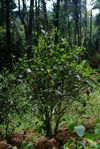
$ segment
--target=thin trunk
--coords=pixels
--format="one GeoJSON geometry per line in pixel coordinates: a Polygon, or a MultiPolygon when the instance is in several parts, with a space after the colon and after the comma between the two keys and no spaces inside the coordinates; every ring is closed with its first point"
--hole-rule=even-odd
{"type": "Polygon", "coordinates": [[[99,34],[98,45],[98,51],[100,55],[100,24],[99,27],[99,34]]]}
{"type": "Polygon", "coordinates": [[[84,24],[85,30],[84,41],[84,45],[86,48],[87,36],[87,7],[86,9],[87,5],[87,0],[85,0],[85,20],[84,24]]]}
{"type": "Polygon", "coordinates": [[[78,0],[73,0],[74,8],[74,18],[75,22],[74,35],[74,43],[76,46],[79,42],[79,27],[78,23],[79,25],[79,20],[78,7],[78,0]]]}
{"type": "Polygon", "coordinates": [[[59,114],[56,121],[55,131],[54,129],[54,135],[56,135],[58,130],[59,125],[61,118],[59,114]]]}
{"type": "Polygon", "coordinates": [[[51,122],[48,109],[46,109],[46,117],[45,115],[46,121],[46,137],[51,138],[52,138],[52,134],[51,125],[50,120],[51,122]]]}
{"type": "Polygon", "coordinates": [[[20,0],[18,0],[18,7],[19,11],[18,9],[19,13],[19,16],[21,20],[24,27],[25,33],[26,43],[27,53],[27,57],[30,58],[31,57],[31,53],[32,41],[32,31],[33,27],[34,13],[33,9],[34,5],[34,0],[30,0],[30,4],[29,17],[28,22],[26,21],[27,17],[26,6],[26,2],[27,1],[23,0],[23,8],[21,11],[21,7],[20,0]]]}
{"type": "Polygon", "coordinates": [[[36,12],[36,28],[35,41],[35,45],[38,46],[38,42],[39,30],[39,18],[40,4],[40,0],[36,1],[38,0],[35,0],[35,4],[36,12]]]}
{"type": "Polygon", "coordinates": [[[71,46],[71,42],[70,37],[71,37],[70,30],[70,25],[69,14],[68,15],[68,29],[67,27],[68,31],[68,41],[71,46]]]}
{"type": "MultiPolygon", "coordinates": [[[[25,16],[22,15],[21,8],[20,0],[18,0],[18,11],[20,19],[21,20],[24,27],[25,33],[26,42],[28,40],[27,29],[27,25],[24,19],[25,16]]],[[[24,11],[24,8],[23,9],[24,11]]],[[[24,13],[24,12],[23,11],[23,13],[24,13]]]]}
{"type": "Polygon", "coordinates": [[[82,7],[81,4],[81,0],[80,1],[80,17],[79,30],[79,34],[78,45],[81,46],[82,40],[81,27],[82,29],[82,15],[81,11],[82,7]]]}
{"type": "Polygon", "coordinates": [[[43,8],[44,18],[45,30],[46,31],[48,31],[48,17],[47,13],[46,4],[45,0],[41,0],[42,2],[43,8]]]}
{"type": "Polygon", "coordinates": [[[2,69],[2,62],[1,57],[2,59],[1,54],[1,48],[0,50],[0,72],[2,69]]]}
{"type": "Polygon", "coordinates": [[[92,49],[92,8],[91,10],[90,23],[90,42],[89,51],[88,55],[90,56],[92,49]]]}
{"type": "Polygon", "coordinates": [[[33,23],[34,11],[33,10],[34,4],[34,0],[30,0],[30,5],[29,18],[28,30],[28,34],[27,47],[28,45],[27,54],[28,58],[32,57],[31,56],[31,52],[32,54],[31,50],[32,46],[32,35],[33,23]]]}
{"type": "Polygon", "coordinates": [[[26,12],[26,1],[24,0],[22,0],[23,4],[23,18],[25,16],[26,12]]]}
{"type": "Polygon", "coordinates": [[[9,62],[9,66],[10,68],[12,63],[11,54],[11,41],[10,28],[10,8],[9,3],[10,5],[10,0],[6,0],[6,43],[8,55],[8,62],[9,60],[8,64],[9,62]]]}
{"type": "Polygon", "coordinates": [[[59,29],[59,12],[60,4],[60,0],[57,0],[56,9],[56,17],[55,26],[57,29],[58,31],[59,29]]]}
{"type": "Polygon", "coordinates": [[[40,0],[38,0],[38,4],[37,13],[37,25],[38,23],[37,30],[39,36],[40,30],[39,26],[39,22],[40,10],[40,0]]]}
{"type": "Polygon", "coordinates": [[[55,11],[55,22],[54,20],[56,30],[55,35],[55,44],[59,43],[58,42],[58,38],[59,24],[59,18],[60,4],[60,0],[57,0],[55,11]]]}

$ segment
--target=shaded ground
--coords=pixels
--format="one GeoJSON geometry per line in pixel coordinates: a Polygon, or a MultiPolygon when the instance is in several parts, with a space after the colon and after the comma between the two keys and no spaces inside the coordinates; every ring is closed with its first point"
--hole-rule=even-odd
{"type": "MultiPolygon", "coordinates": [[[[65,143],[72,139],[72,138],[76,136],[75,132],[71,133],[67,128],[66,126],[65,126],[60,129],[59,129],[57,134],[55,138],[49,139],[48,139],[44,136],[42,136],[42,137],[38,139],[34,136],[36,136],[36,132],[35,132],[31,130],[22,131],[18,132],[14,132],[13,134],[8,137],[8,142],[4,139],[0,141],[0,149],[11,149],[11,146],[17,146],[18,148],[19,149],[26,149],[22,147],[22,142],[25,141],[29,143],[34,144],[36,149],[52,149],[54,147],[57,149],[62,149],[64,144],[65,143]]],[[[91,119],[87,117],[85,120],[86,132],[88,132],[92,134],[94,130],[94,120],[91,120],[91,119]]],[[[71,149],[75,149],[75,147],[71,147],[71,149]]],[[[87,143],[85,140],[84,143],[87,143]]]]}

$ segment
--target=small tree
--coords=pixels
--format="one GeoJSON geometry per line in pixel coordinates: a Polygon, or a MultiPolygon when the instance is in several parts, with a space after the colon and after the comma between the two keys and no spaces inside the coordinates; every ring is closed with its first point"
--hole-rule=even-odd
{"type": "Polygon", "coordinates": [[[59,44],[55,46],[54,42],[54,37],[48,35],[43,38],[39,39],[38,47],[33,47],[34,53],[34,58],[29,61],[29,65],[27,71],[28,69],[29,73],[26,79],[27,80],[31,90],[30,96],[31,102],[33,106],[33,111],[34,113],[43,124],[43,127],[42,127],[45,131],[47,137],[51,138],[54,133],[54,135],[56,134],[59,127],[59,125],[64,114],[69,108],[72,105],[73,101],[78,100],[78,95],[84,90],[86,85],[89,85],[88,77],[92,71],[92,70],[85,61],[81,62],[80,58],[82,54],[82,49],[78,48],[77,47],[71,50],[72,49],[69,50],[61,48],[61,44],[59,47],[59,44]]]}

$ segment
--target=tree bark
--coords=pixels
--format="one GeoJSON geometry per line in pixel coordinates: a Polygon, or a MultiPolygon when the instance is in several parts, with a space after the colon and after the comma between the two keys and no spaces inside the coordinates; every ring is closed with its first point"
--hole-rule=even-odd
{"type": "Polygon", "coordinates": [[[89,51],[88,56],[90,56],[92,49],[92,8],[91,10],[90,23],[90,41],[89,46],[90,44],[89,48],[89,51]]]}
{"type": "Polygon", "coordinates": [[[99,33],[98,44],[98,51],[100,55],[100,24],[99,27],[99,33]]]}
{"type": "Polygon", "coordinates": [[[55,44],[59,43],[58,42],[58,38],[59,24],[59,18],[60,4],[60,0],[57,0],[55,10],[55,19],[54,24],[56,29],[55,36],[55,44]]]}
{"type": "Polygon", "coordinates": [[[74,35],[74,44],[77,45],[78,45],[79,41],[79,24],[78,26],[79,20],[79,16],[78,12],[79,14],[78,10],[79,12],[78,8],[79,10],[78,4],[78,0],[73,0],[74,8],[74,18],[75,22],[74,35]]]}
{"type": "Polygon", "coordinates": [[[6,0],[5,5],[6,3],[6,44],[8,56],[8,64],[10,68],[12,63],[11,54],[11,41],[10,28],[10,0],[6,0]]]}
{"type": "Polygon", "coordinates": [[[40,31],[39,25],[39,21],[40,9],[40,0],[36,1],[38,0],[35,0],[35,4],[36,14],[36,28],[35,41],[35,45],[38,46],[38,39],[40,31]]]}
{"type": "Polygon", "coordinates": [[[32,51],[31,53],[32,41],[32,31],[33,27],[34,13],[33,9],[34,5],[34,0],[30,0],[30,6],[29,15],[28,19],[29,18],[27,23],[27,20],[26,22],[27,19],[26,20],[28,13],[27,15],[27,13],[25,0],[23,0],[23,9],[21,10],[20,0],[18,0],[18,6],[19,12],[19,16],[21,20],[24,27],[26,40],[27,55],[28,58],[32,57],[31,56],[32,51]]]}
{"type": "Polygon", "coordinates": [[[84,39],[84,45],[86,48],[87,36],[87,7],[86,9],[87,4],[87,0],[85,0],[85,17],[84,26],[85,30],[84,39]]]}
{"type": "Polygon", "coordinates": [[[79,18],[79,29],[78,42],[78,46],[81,46],[82,42],[82,36],[81,32],[82,26],[82,12],[81,11],[82,7],[81,0],[79,2],[80,7],[79,5],[79,11],[80,9],[79,13],[80,17],[79,18]]]}
{"type": "Polygon", "coordinates": [[[45,30],[46,31],[48,31],[48,17],[47,13],[46,4],[45,0],[41,0],[42,2],[43,8],[44,18],[45,30]]]}
{"type": "Polygon", "coordinates": [[[46,117],[46,124],[45,122],[46,126],[46,137],[51,138],[52,138],[52,134],[51,125],[50,121],[51,122],[49,115],[49,112],[47,108],[46,110],[46,114],[45,119],[46,117]]]}
{"type": "Polygon", "coordinates": [[[29,18],[28,31],[28,36],[27,43],[28,47],[27,51],[27,55],[30,59],[31,56],[31,52],[32,54],[31,50],[32,46],[32,35],[33,23],[34,11],[33,10],[34,4],[34,0],[30,0],[30,5],[29,18]]]}

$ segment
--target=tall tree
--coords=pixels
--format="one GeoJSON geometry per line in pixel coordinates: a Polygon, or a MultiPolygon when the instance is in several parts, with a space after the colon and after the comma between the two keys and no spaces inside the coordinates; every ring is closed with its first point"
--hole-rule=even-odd
{"type": "Polygon", "coordinates": [[[40,23],[39,19],[40,13],[40,0],[35,0],[35,11],[36,9],[35,13],[36,12],[35,14],[36,18],[35,16],[36,20],[35,18],[36,21],[35,22],[36,26],[35,33],[36,31],[35,36],[35,45],[38,46],[38,37],[40,33],[40,23]]]}
{"type": "Polygon", "coordinates": [[[59,24],[59,20],[60,6],[60,0],[57,0],[56,3],[55,5],[54,3],[54,14],[55,12],[54,21],[54,25],[56,29],[55,36],[55,44],[59,43],[58,42],[58,38],[59,24]]]}
{"type": "Polygon", "coordinates": [[[43,8],[44,20],[45,27],[45,31],[48,31],[48,18],[47,11],[46,4],[45,0],[41,0],[43,8]]]}
{"type": "Polygon", "coordinates": [[[91,10],[90,23],[90,37],[89,50],[89,54],[88,52],[89,56],[90,56],[92,49],[92,8],[91,10]]]}
{"type": "Polygon", "coordinates": [[[82,33],[81,35],[82,27],[82,0],[80,0],[79,3],[79,33],[78,37],[79,35],[78,40],[78,45],[81,46],[82,42],[82,33]]]}
{"type": "Polygon", "coordinates": [[[34,5],[34,0],[30,0],[29,13],[28,13],[26,1],[24,0],[22,0],[23,4],[22,2],[22,10],[21,7],[21,2],[22,1],[18,0],[18,4],[19,16],[21,20],[24,27],[25,32],[26,42],[27,53],[28,59],[31,55],[31,51],[32,43],[32,33],[33,27],[34,13],[34,9],[33,11],[34,5]]]}
{"type": "Polygon", "coordinates": [[[98,51],[100,55],[100,0],[96,0],[94,4],[93,10],[94,9],[98,9],[99,10],[99,14],[97,16],[96,20],[98,27],[98,51]]]}
{"type": "Polygon", "coordinates": [[[9,66],[10,66],[12,62],[11,55],[11,40],[10,27],[10,0],[6,0],[5,2],[6,10],[6,43],[8,54],[8,60],[9,66]]]}
{"type": "Polygon", "coordinates": [[[87,38],[87,0],[84,0],[84,8],[85,12],[84,21],[84,44],[83,42],[84,46],[86,46],[87,38]]]}
{"type": "Polygon", "coordinates": [[[5,21],[5,14],[6,16],[5,11],[5,1],[4,0],[0,0],[0,26],[3,25],[4,25],[5,21]]]}
{"type": "Polygon", "coordinates": [[[34,0],[30,0],[30,5],[29,18],[28,31],[28,38],[27,43],[28,41],[28,47],[29,45],[27,52],[29,58],[31,55],[32,41],[32,36],[33,22],[33,18],[34,14],[33,16],[34,11],[33,10],[34,4],[34,0]]]}
{"type": "Polygon", "coordinates": [[[99,35],[98,40],[98,51],[100,54],[100,13],[99,15],[99,33],[98,37],[99,35]]]}
{"type": "Polygon", "coordinates": [[[77,45],[78,45],[79,41],[79,0],[73,0],[73,4],[74,16],[75,25],[74,32],[74,44],[77,45]]]}

